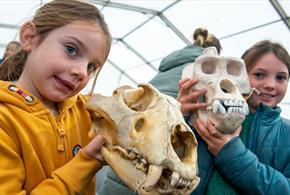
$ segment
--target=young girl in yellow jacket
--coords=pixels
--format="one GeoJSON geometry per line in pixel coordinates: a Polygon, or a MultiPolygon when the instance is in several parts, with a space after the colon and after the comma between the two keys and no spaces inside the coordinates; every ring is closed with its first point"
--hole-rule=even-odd
{"type": "Polygon", "coordinates": [[[91,125],[90,115],[84,107],[88,97],[78,94],[86,85],[91,77],[97,74],[104,63],[110,50],[111,36],[102,15],[96,7],[83,1],[71,0],[54,0],[44,5],[37,11],[32,20],[23,24],[20,30],[20,38],[21,50],[4,63],[0,71],[0,130],[0,194],[95,194],[95,173],[100,169],[102,160],[99,150],[105,141],[100,135],[91,140],[88,135],[91,125]]]}

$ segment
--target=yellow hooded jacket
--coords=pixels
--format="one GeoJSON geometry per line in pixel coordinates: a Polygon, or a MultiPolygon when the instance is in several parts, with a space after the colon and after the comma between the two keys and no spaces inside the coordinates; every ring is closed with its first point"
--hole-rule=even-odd
{"type": "Polygon", "coordinates": [[[101,167],[101,163],[94,159],[85,156],[79,148],[86,146],[90,140],[88,136],[88,132],[91,126],[91,121],[90,116],[85,107],[87,97],[80,95],[67,99],[59,105],[60,114],[54,117],[50,112],[39,100],[35,98],[28,92],[8,82],[0,81],[0,194],[25,194],[54,195],[59,194],[63,195],[68,194],[95,194],[95,174],[101,167]]]}

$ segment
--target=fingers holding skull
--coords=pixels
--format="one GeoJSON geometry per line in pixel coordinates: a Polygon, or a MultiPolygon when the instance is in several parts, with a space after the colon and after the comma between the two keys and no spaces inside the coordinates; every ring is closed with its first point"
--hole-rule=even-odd
{"type": "Polygon", "coordinates": [[[104,160],[100,152],[101,148],[105,143],[106,141],[104,137],[100,135],[98,135],[94,137],[87,146],[85,146],[82,150],[85,155],[100,161],[104,161],[104,160]]]}
{"type": "Polygon", "coordinates": [[[225,134],[216,129],[212,122],[208,121],[205,123],[199,119],[196,119],[193,126],[195,126],[194,127],[198,133],[207,144],[208,146],[208,150],[215,156],[217,156],[220,151],[226,143],[227,143],[233,138],[239,136],[239,135],[241,131],[241,126],[232,134],[225,134]]]}
{"type": "Polygon", "coordinates": [[[181,103],[181,107],[180,109],[183,114],[183,115],[187,115],[189,113],[194,112],[198,109],[202,109],[206,108],[207,104],[202,102],[198,102],[200,97],[205,95],[207,89],[195,90],[193,92],[192,87],[199,82],[198,81],[197,79],[193,79],[185,78],[181,80],[179,82],[179,93],[177,97],[177,100],[181,103]]]}

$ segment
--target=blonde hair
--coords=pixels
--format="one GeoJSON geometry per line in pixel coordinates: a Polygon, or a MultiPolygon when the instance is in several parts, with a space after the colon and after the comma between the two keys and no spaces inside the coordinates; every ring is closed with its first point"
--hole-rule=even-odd
{"type": "MultiPolygon", "coordinates": [[[[65,25],[77,20],[88,20],[95,21],[99,25],[103,32],[106,36],[107,40],[107,56],[110,49],[112,39],[107,25],[104,20],[103,16],[98,9],[94,6],[83,1],[75,0],[55,0],[45,4],[37,10],[32,20],[33,24],[35,25],[36,33],[40,38],[40,42],[44,40],[49,33],[57,28],[65,25]]],[[[3,63],[0,69],[0,80],[13,81],[18,80],[22,72],[28,53],[21,49],[13,55],[3,63]]]]}
{"type": "Polygon", "coordinates": [[[208,33],[208,30],[204,28],[197,28],[194,32],[193,37],[194,43],[201,47],[206,48],[212,46],[216,47],[218,53],[220,54],[220,53],[222,49],[220,42],[213,34],[208,33]]]}

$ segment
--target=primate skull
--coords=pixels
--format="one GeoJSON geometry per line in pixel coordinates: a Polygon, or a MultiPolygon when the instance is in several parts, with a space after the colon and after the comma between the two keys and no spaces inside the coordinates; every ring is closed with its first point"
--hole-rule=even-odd
{"type": "Polygon", "coordinates": [[[219,56],[215,47],[210,47],[205,49],[203,54],[196,59],[194,63],[191,63],[185,66],[182,75],[183,78],[189,78],[193,77],[200,81],[193,87],[193,90],[199,90],[203,88],[207,89],[206,95],[200,98],[198,102],[204,102],[208,104],[206,110],[199,109],[195,117],[199,118],[204,122],[208,120],[214,124],[219,131],[231,134],[239,127],[245,118],[249,111],[248,106],[242,94],[250,94],[250,88],[249,81],[245,65],[243,60],[239,58],[219,56]]]}
{"type": "Polygon", "coordinates": [[[128,186],[139,194],[187,194],[194,190],[198,184],[200,179],[197,175],[197,141],[189,126],[185,122],[179,109],[180,105],[176,100],[159,92],[152,86],[148,84],[139,84],[137,89],[126,86],[119,87],[114,91],[112,96],[104,96],[97,94],[91,97],[87,104],[87,108],[91,114],[93,119],[93,127],[89,135],[94,137],[97,133],[103,135],[107,141],[101,152],[105,160],[122,180],[128,186]]]}

